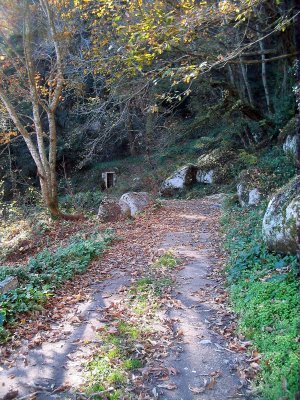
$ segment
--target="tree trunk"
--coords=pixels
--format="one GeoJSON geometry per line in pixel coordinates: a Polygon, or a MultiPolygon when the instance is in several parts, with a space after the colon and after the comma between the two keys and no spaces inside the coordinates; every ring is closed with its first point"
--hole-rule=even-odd
{"type": "Polygon", "coordinates": [[[50,185],[51,195],[53,199],[57,199],[57,189],[56,166],[57,144],[57,134],[55,117],[54,113],[49,111],[47,114],[49,126],[49,155],[50,177],[50,185]]]}
{"type": "Polygon", "coordinates": [[[133,127],[131,115],[130,110],[131,112],[131,109],[130,102],[127,107],[128,107],[127,113],[126,120],[125,122],[127,131],[129,146],[129,151],[131,156],[135,156],[136,154],[135,133],[133,127]]]}
{"type": "Polygon", "coordinates": [[[248,78],[247,73],[247,71],[244,64],[242,63],[242,59],[243,58],[239,57],[240,65],[240,70],[241,68],[242,75],[246,90],[249,102],[252,107],[254,106],[253,103],[253,98],[251,89],[248,78]]]}
{"type": "Polygon", "coordinates": [[[229,64],[227,66],[229,78],[232,86],[235,86],[235,82],[233,73],[232,68],[229,64]]]}
{"type": "Polygon", "coordinates": [[[257,35],[259,40],[259,44],[261,52],[261,62],[262,60],[261,67],[261,73],[263,86],[265,94],[266,102],[267,106],[268,114],[271,115],[271,110],[270,97],[267,83],[266,66],[266,61],[264,45],[263,41],[259,33],[259,29],[258,24],[256,27],[257,31],[257,35]]]}

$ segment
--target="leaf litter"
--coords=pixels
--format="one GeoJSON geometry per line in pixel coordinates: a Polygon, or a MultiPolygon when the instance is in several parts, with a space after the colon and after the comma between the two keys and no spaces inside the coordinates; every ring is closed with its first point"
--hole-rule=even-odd
{"type": "MultiPolygon", "coordinates": [[[[151,268],[151,264],[157,259],[161,252],[158,247],[167,233],[190,229],[186,222],[181,219],[176,223],[177,206],[173,207],[173,202],[169,202],[168,207],[163,207],[159,210],[150,207],[131,224],[125,222],[102,224],[99,229],[114,229],[116,237],[123,239],[115,241],[99,260],[95,260],[86,273],[65,284],[50,298],[43,311],[19,316],[20,323],[12,329],[14,341],[1,348],[1,359],[4,365],[12,366],[24,350],[40,346],[44,342],[67,340],[69,333],[62,330],[67,321],[73,325],[82,324],[83,320],[79,308],[80,304],[90,301],[95,286],[110,279],[114,273],[120,271],[131,277],[130,286],[121,286],[117,294],[118,300],[105,308],[99,308],[101,326],[95,329],[95,341],[96,347],[84,362],[85,366],[95,358],[99,352],[98,348],[104,336],[118,337],[123,335],[122,350],[129,356],[142,362],[142,367],[126,371],[126,382],[122,398],[133,395],[140,399],[157,398],[162,390],[173,391],[177,389],[177,383],[170,379],[182,372],[171,366],[165,366],[164,362],[173,346],[186,334],[175,326],[177,321],[168,318],[167,312],[170,308],[182,309],[182,305],[171,290],[176,281],[176,273],[189,258],[185,257],[175,269],[169,270],[151,268]],[[139,280],[145,277],[157,281],[166,280],[167,284],[155,288],[153,284],[149,284],[150,288],[145,302],[135,308],[137,295],[129,291],[138,285],[139,280]],[[139,326],[141,330],[137,337],[130,338],[126,332],[120,330],[120,322],[134,327],[139,326]]],[[[224,337],[228,344],[228,350],[236,352],[245,352],[251,344],[245,343],[236,336],[236,317],[228,311],[226,291],[216,286],[209,286],[193,293],[198,302],[207,302],[216,306],[217,316],[210,316],[208,322],[212,330],[224,337]]],[[[259,365],[260,356],[253,350],[249,367],[239,365],[239,373],[241,380],[246,381],[254,377],[259,365]]],[[[213,390],[220,375],[216,374],[205,379],[204,384],[198,387],[190,386],[189,391],[194,394],[200,394],[207,390],[213,390]]],[[[220,251],[216,245],[214,254],[218,257],[218,263],[211,273],[211,278],[222,283],[223,278],[220,273],[223,261],[220,257],[220,251]]],[[[70,386],[66,383],[55,388],[56,393],[69,390],[70,386]]],[[[102,391],[108,393],[119,388],[117,383],[113,389],[109,385],[102,391]]],[[[75,398],[80,392],[84,399],[86,395],[79,388],[72,392],[75,398]]],[[[78,340],[76,345],[83,347],[90,344],[78,340]]],[[[218,229],[215,219],[212,223],[214,231],[218,229]]],[[[102,297],[109,299],[114,293],[108,293],[102,297]]],[[[118,364],[121,360],[113,359],[112,363],[118,364]]],[[[90,398],[95,396],[91,393],[90,398]]]]}

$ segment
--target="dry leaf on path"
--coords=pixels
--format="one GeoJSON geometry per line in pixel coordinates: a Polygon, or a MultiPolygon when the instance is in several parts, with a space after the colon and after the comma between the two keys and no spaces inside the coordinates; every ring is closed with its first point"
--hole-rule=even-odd
{"type": "Polygon", "coordinates": [[[169,382],[171,383],[166,384],[168,383],[165,384],[157,385],[159,388],[163,388],[168,390],[172,390],[177,389],[177,385],[175,383],[169,382]]]}
{"type": "Polygon", "coordinates": [[[200,394],[205,392],[206,388],[204,387],[193,387],[189,386],[189,390],[194,394],[200,394]]]}

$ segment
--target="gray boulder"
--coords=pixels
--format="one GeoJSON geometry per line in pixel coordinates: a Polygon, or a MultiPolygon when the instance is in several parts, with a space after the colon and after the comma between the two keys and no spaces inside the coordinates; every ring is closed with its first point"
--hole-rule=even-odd
{"type": "Polygon", "coordinates": [[[257,206],[260,202],[261,198],[261,194],[258,188],[249,189],[244,183],[239,183],[237,186],[237,194],[239,202],[242,207],[249,206],[257,206]]]}
{"type": "Polygon", "coordinates": [[[99,207],[97,218],[102,222],[114,222],[120,219],[120,218],[122,214],[122,210],[117,200],[112,199],[108,198],[104,198],[106,199],[103,199],[99,207]]]}
{"type": "Polygon", "coordinates": [[[197,164],[197,174],[196,178],[198,183],[207,183],[211,184],[214,183],[219,184],[228,182],[233,178],[231,165],[236,157],[236,153],[230,150],[224,149],[215,149],[210,152],[199,157],[197,164]]]}
{"type": "Polygon", "coordinates": [[[261,178],[259,169],[255,168],[245,170],[240,173],[238,179],[237,190],[237,194],[239,202],[242,207],[249,206],[256,206],[260,203],[262,195],[261,183],[260,180],[261,178]]]}
{"type": "Polygon", "coordinates": [[[162,185],[160,190],[161,194],[166,196],[174,194],[177,190],[183,189],[189,186],[196,181],[196,177],[197,169],[194,165],[187,165],[177,170],[169,177],[164,181],[162,185]]]}
{"type": "Polygon", "coordinates": [[[300,214],[300,196],[297,192],[297,183],[300,184],[299,178],[294,178],[285,186],[275,193],[269,203],[263,219],[263,224],[262,231],[264,240],[270,250],[280,253],[289,254],[296,254],[297,250],[297,227],[299,230],[300,214]]]}
{"type": "Polygon", "coordinates": [[[151,200],[150,195],[146,192],[128,192],[124,194],[120,197],[119,204],[123,215],[126,214],[126,215],[130,214],[131,218],[132,217],[136,216],[136,214],[142,211],[150,204],[151,200]]]}
{"type": "Polygon", "coordinates": [[[253,188],[255,189],[250,190],[248,196],[248,204],[251,206],[255,206],[259,204],[261,199],[261,194],[258,188],[253,188]]]}
{"type": "Polygon", "coordinates": [[[297,139],[296,135],[288,135],[285,140],[283,144],[283,150],[285,153],[285,154],[290,156],[295,157],[297,152],[297,139]]]}

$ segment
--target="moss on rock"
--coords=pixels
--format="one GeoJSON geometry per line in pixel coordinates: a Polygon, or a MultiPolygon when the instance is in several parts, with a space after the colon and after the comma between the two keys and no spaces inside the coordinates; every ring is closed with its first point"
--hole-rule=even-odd
{"type": "Polygon", "coordinates": [[[297,248],[297,221],[299,221],[300,215],[300,196],[297,192],[297,187],[300,183],[300,178],[297,177],[293,179],[286,185],[275,193],[268,205],[263,221],[263,238],[270,250],[280,253],[289,254],[296,254],[297,248]]]}
{"type": "Polygon", "coordinates": [[[237,153],[230,150],[219,149],[215,149],[209,153],[199,157],[197,165],[198,169],[202,173],[208,173],[213,171],[213,182],[217,184],[226,183],[230,182],[234,176],[233,168],[234,162],[237,157],[237,153]]]}

